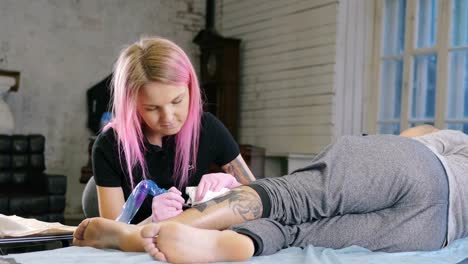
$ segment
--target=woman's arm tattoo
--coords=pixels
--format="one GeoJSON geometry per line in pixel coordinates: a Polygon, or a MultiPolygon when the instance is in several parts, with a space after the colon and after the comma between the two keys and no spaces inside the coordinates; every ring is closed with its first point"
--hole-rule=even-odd
{"type": "Polygon", "coordinates": [[[254,176],[243,160],[239,160],[239,158],[235,159],[229,163],[223,166],[223,168],[225,172],[234,176],[238,182],[243,183],[241,184],[246,184],[255,180],[254,176]]]}
{"type": "Polygon", "coordinates": [[[259,197],[253,193],[240,189],[235,189],[224,195],[205,202],[193,206],[192,208],[194,208],[201,212],[205,211],[209,207],[220,203],[226,201],[228,201],[229,208],[231,209],[233,213],[241,217],[244,221],[250,220],[257,219],[261,217],[263,209],[261,201],[259,197]]]}

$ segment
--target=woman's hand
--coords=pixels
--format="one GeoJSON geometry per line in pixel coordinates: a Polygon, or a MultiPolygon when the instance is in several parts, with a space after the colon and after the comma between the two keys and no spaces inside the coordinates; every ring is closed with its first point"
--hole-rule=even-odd
{"type": "Polygon", "coordinates": [[[178,215],[183,211],[182,207],[185,201],[181,194],[182,194],[176,187],[171,187],[168,192],[159,195],[153,198],[152,205],[152,222],[159,222],[166,219],[174,217],[178,215]]]}
{"type": "Polygon", "coordinates": [[[199,184],[197,190],[195,201],[199,201],[202,200],[206,193],[209,191],[217,192],[224,188],[232,189],[241,185],[235,178],[235,177],[230,174],[222,173],[212,173],[203,175],[199,184]]]}

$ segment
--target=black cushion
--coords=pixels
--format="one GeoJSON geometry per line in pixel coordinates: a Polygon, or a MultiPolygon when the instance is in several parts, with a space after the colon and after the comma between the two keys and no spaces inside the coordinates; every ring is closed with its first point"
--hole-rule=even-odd
{"type": "Polygon", "coordinates": [[[12,144],[11,137],[7,135],[0,135],[0,153],[10,153],[12,149],[12,144]]]}
{"type": "Polygon", "coordinates": [[[11,160],[12,158],[10,154],[2,154],[4,153],[0,154],[0,169],[11,169],[11,160]]]}
{"type": "Polygon", "coordinates": [[[6,196],[0,196],[0,214],[9,215],[9,198],[6,196]]]}
{"type": "Polygon", "coordinates": [[[11,164],[12,162],[12,168],[15,169],[24,169],[28,167],[28,155],[26,154],[16,154],[12,155],[11,164]]]}
{"type": "Polygon", "coordinates": [[[29,151],[32,153],[43,153],[45,149],[45,137],[42,135],[29,135],[29,151]]]}
{"type": "Polygon", "coordinates": [[[61,175],[53,175],[47,174],[46,177],[47,190],[49,194],[58,194],[63,195],[66,193],[67,185],[67,180],[65,176],[61,175]]]}
{"type": "Polygon", "coordinates": [[[63,223],[64,221],[64,214],[62,213],[48,213],[47,216],[47,220],[44,221],[53,222],[59,222],[63,223]]]}
{"type": "Polygon", "coordinates": [[[34,214],[40,214],[48,212],[49,200],[47,195],[34,196],[30,196],[26,195],[27,196],[10,197],[9,210],[11,214],[21,215],[34,214]]]}
{"type": "Polygon", "coordinates": [[[45,170],[45,164],[44,153],[37,153],[35,154],[31,154],[30,156],[29,165],[30,169],[35,171],[39,171],[41,172],[45,170]]]}
{"type": "Polygon", "coordinates": [[[63,195],[50,195],[49,198],[49,212],[52,213],[56,213],[61,212],[64,210],[65,206],[65,196],[63,195]]]}
{"type": "Polygon", "coordinates": [[[49,218],[48,214],[25,214],[21,215],[21,217],[26,218],[33,218],[40,221],[44,222],[48,222],[49,218]]]}
{"type": "Polygon", "coordinates": [[[12,175],[11,177],[12,172],[9,170],[0,170],[0,184],[4,184],[3,185],[10,183],[12,179],[12,175]]]}
{"type": "Polygon", "coordinates": [[[11,135],[12,143],[12,152],[15,153],[27,153],[29,149],[28,142],[28,137],[24,135],[13,135],[12,137],[11,135]]]}
{"type": "Polygon", "coordinates": [[[22,170],[19,169],[17,170],[12,171],[11,181],[12,183],[17,185],[22,184],[27,184],[28,174],[27,170],[24,169],[22,170]]]}
{"type": "Polygon", "coordinates": [[[49,175],[44,173],[45,169],[45,137],[42,135],[34,134],[32,135],[0,135],[0,213],[7,215],[16,215],[28,218],[34,218],[42,221],[63,222],[64,218],[65,198],[67,183],[66,177],[62,175],[49,175]]]}

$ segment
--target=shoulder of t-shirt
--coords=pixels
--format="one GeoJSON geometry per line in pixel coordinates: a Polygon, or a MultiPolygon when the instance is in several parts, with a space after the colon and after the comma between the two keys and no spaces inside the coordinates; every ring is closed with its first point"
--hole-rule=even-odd
{"type": "Polygon", "coordinates": [[[426,139],[435,138],[444,141],[444,143],[466,144],[468,144],[468,135],[462,132],[463,131],[448,129],[444,129],[428,134],[419,137],[417,138],[426,139]]]}
{"type": "Polygon", "coordinates": [[[202,132],[209,133],[213,132],[213,128],[215,131],[220,125],[220,121],[211,113],[207,112],[203,112],[201,119],[201,126],[200,128],[202,132]]]}
{"type": "Polygon", "coordinates": [[[444,129],[436,132],[417,137],[415,139],[421,142],[433,150],[435,149],[437,153],[444,156],[449,155],[454,155],[461,154],[468,157],[468,136],[461,131],[448,129],[444,129]]]}
{"type": "Polygon", "coordinates": [[[93,148],[98,148],[96,147],[107,149],[109,148],[113,148],[117,146],[117,138],[115,132],[113,128],[110,128],[106,130],[101,132],[97,137],[94,143],[93,148]]]}
{"type": "Polygon", "coordinates": [[[203,112],[201,118],[201,123],[202,125],[206,125],[206,124],[210,125],[214,123],[219,122],[218,120],[212,113],[208,112],[203,112]]]}

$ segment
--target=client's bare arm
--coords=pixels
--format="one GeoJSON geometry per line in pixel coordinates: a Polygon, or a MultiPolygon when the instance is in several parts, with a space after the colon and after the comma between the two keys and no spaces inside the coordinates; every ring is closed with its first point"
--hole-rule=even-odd
{"type": "Polygon", "coordinates": [[[400,136],[407,137],[416,137],[421,136],[439,131],[440,130],[430,125],[421,125],[419,126],[413,127],[402,131],[400,134],[400,136]]]}

